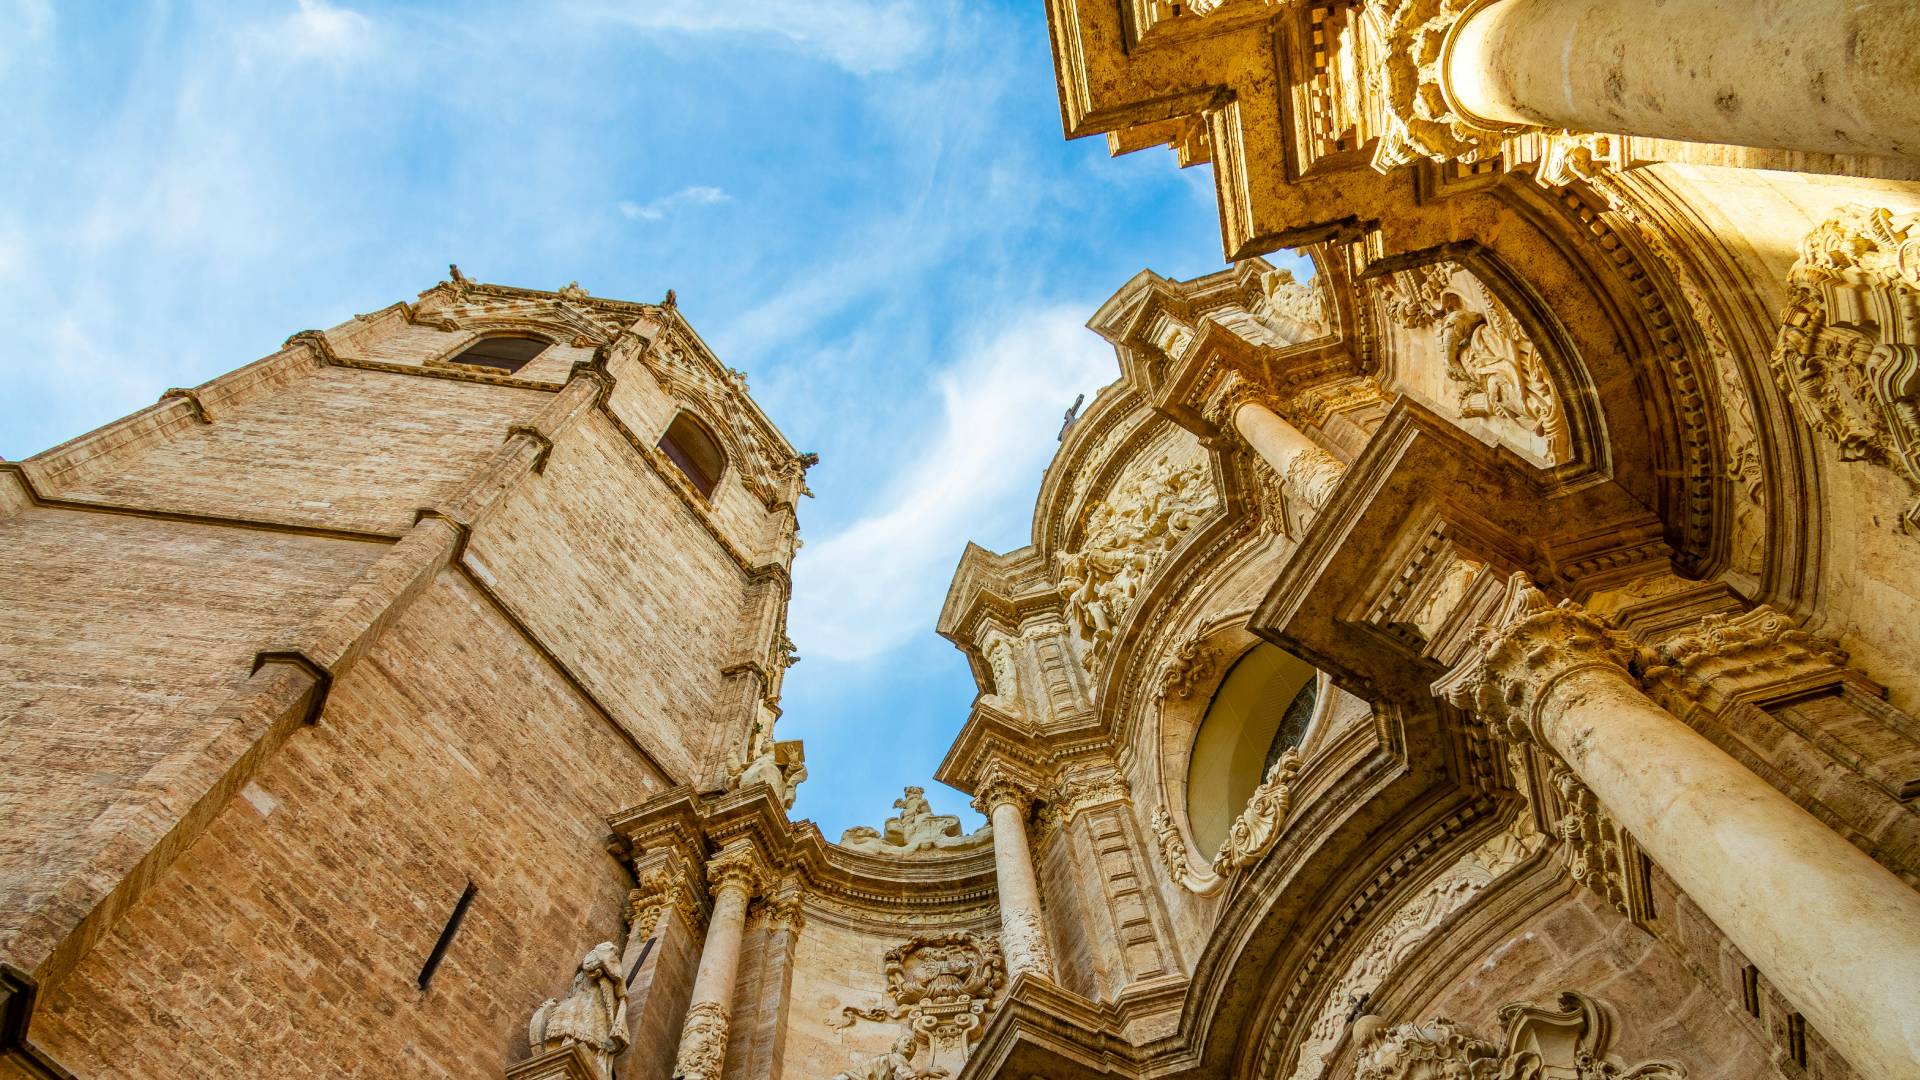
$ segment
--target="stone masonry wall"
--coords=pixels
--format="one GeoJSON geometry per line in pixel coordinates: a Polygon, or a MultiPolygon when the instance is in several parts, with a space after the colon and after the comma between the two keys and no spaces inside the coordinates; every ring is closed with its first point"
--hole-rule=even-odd
{"type": "Polygon", "coordinates": [[[296,734],[163,880],[42,1004],[33,1028],[34,1040],[76,1074],[139,1077],[298,1075],[493,1076],[525,1049],[525,1018],[545,996],[563,996],[578,958],[597,940],[620,940],[628,873],[604,850],[605,813],[639,800],[663,782],[458,571],[447,570],[333,691],[319,724],[296,734]],[[479,890],[428,991],[421,993],[415,979],[469,879],[479,890]]]}

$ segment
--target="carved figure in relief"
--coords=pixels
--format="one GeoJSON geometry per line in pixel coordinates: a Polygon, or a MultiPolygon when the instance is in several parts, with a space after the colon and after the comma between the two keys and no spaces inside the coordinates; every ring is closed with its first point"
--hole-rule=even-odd
{"type": "Polygon", "coordinates": [[[1461,418],[1483,418],[1498,423],[1509,423],[1534,441],[1551,461],[1563,460],[1567,447],[1567,424],[1543,361],[1511,312],[1465,268],[1445,262],[1398,273],[1382,299],[1390,317],[1410,330],[1434,326],[1446,378],[1453,390],[1455,408],[1461,418]]]}
{"type": "Polygon", "coordinates": [[[1328,322],[1319,293],[1312,283],[1298,281],[1290,269],[1278,268],[1262,273],[1260,279],[1262,297],[1252,313],[1255,318],[1283,340],[1295,344],[1312,340],[1329,332],[1328,322]]]}
{"type": "Polygon", "coordinates": [[[899,1037],[888,1052],[873,1057],[863,1064],[835,1075],[831,1080],[933,1080],[951,1075],[948,1070],[933,1065],[923,1070],[914,1068],[913,1061],[919,1048],[917,1041],[910,1033],[899,1037]]]}
{"type": "Polygon", "coordinates": [[[973,833],[962,833],[958,816],[934,814],[920,786],[907,786],[902,797],[892,804],[901,814],[886,820],[883,831],[864,826],[855,826],[844,831],[839,842],[841,846],[869,853],[902,856],[941,851],[973,850],[991,842],[991,825],[984,825],[973,833]]]}
{"type": "Polygon", "coordinates": [[[1167,454],[1157,457],[1144,471],[1119,485],[1091,509],[1080,550],[1061,552],[1058,559],[1060,577],[1058,589],[1075,635],[1083,647],[1082,660],[1090,672],[1098,671],[1121,623],[1156,564],[1188,534],[1217,502],[1202,462],[1176,466],[1167,454]]]}
{"type": "Polygon", "coordinates": [[[569,995],[565,1000],[547,999],[534,1012],[529,1023],[529,1042],[536,1052],[559,1050],[572,1043],[582,1046],[601,1076],[610,1078],[612,1061],[628,1044],[626,987],[619,973],[620,954],[612,942],[602,942],[589,951],[580,963],[569,995]]]}

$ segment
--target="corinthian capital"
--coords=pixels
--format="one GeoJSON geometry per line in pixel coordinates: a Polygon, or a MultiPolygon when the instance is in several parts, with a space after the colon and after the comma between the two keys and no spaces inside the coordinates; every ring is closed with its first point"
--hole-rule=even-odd
{"type": "Polygon", "coordinates": [[[750,842],[737,841],[728,845],[708,860],[706,869],[710,887],[716,896],[728,888],[741,889],[749,900],[764,891],[771,874],[750,842]]]}
{"type": "Polygon", "coordinates": [[[1459,112],[1445,92],[1446,47],[1456,24],[1471,10],[1482,5],[1478,0],[1391,0],[1386,6],[1386,51],[1378,76],[1380,97],[1385,102],[1387,127],[1377,146],[1371,165],[1382,173],[1425,157],[1439,162],[1456,161],[1471,163],[1499,155],[1506,132],[1486,127],[1459,112]]]}
{"type": "Polygon", "coordinates": [[[1556,683],[1574,672],[1596,668],[1616,669],[1626,676],[1636,651],[1630,640],[1569,600],[1554,605],[1523,573],[1516,572],[1509,580],[1495,620],[1481,627],[1479,647],[1434,685],[1434,691],[1458,707],[1471,709],[1483,718],[1498,736],[1513,742],[1536,738],[1539,706],[1556,683]]]}
{"type": "Polygon", "coordinates": [[[976,789],[977,793],[972,805],[976,810],[991,819],[992,810],[1000,804],[1010,804],[1024,812],[1036,801],[1038,785],[1030,779],[997,766],[991,767],[976,789]]]}

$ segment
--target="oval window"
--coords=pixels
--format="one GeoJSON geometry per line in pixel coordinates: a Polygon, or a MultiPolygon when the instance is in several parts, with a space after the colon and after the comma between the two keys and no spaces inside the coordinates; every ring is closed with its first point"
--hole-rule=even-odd
{"type": "Polygon", "coordinates": [[[1207,709],[1194,741],[1189,764],[1187,794],[1189,824],[1200,851],[1209,858],[1225,839],[1231,824],[1282,751],[1302,744],[1318,698],[1317,670],[1277,646],[1263,642],[1242,656],[1229,671],[1207,709]]]}

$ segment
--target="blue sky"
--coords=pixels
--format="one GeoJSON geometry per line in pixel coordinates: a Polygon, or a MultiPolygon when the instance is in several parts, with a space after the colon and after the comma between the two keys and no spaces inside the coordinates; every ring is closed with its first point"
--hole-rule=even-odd
{"type": "MultiPolygon", "coordinates": [[[[1143,265],[1183,278],[1221,266],[1210,174],[1156,150],[1110,161],[1102,140],[1062,141],[1041,4],[867,0],[673,2],[424,5],[285,0],[247,4],[0,3],[0,317],[11,330],[0,356],[0,455],[18,459],[271,351],[294,330],[328,326],[430,287],[453,261],[478,280],[552,289],[575,279],[600,296],[652,300],[674,287],[684,311],[800,448],[818,450],[789,626],[804,659],[789,675],[781,735],[806,739],[812,775],[795,808],[835,837],[846,825],[879,823],[903,783],[925,783],[964,718],[974,690],[962,656],[931,629],[965,540],[1002,550],[1025,543],[1033,499],[1064,408],[1116,375],[1110,349],[1082,326],[1097,305],[1143,265]]],[[[929,785],[937,809],[963,813],[959,794],[929,785]]]]}

